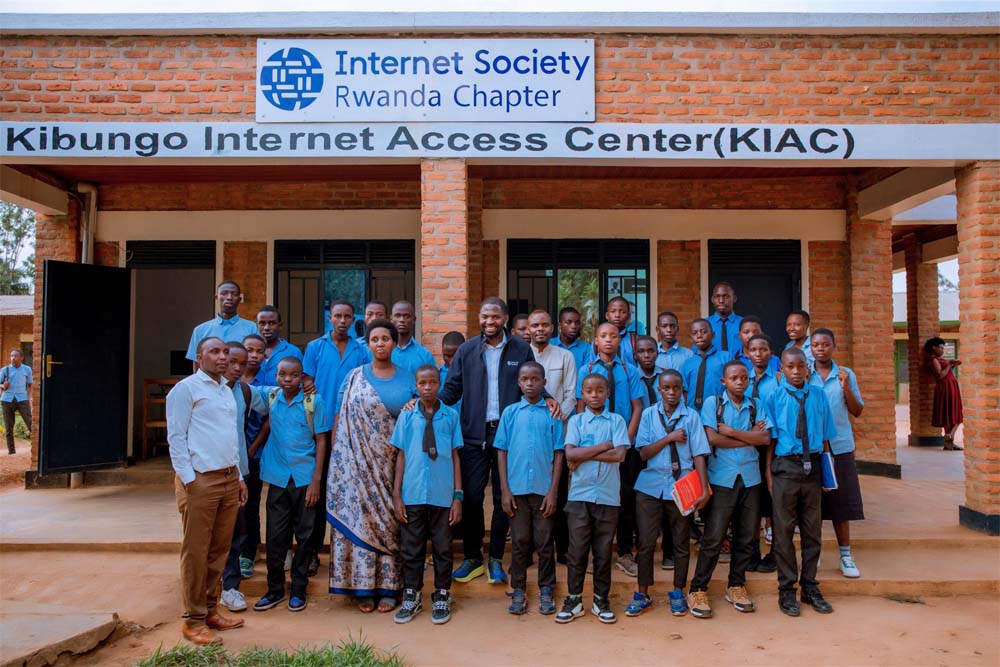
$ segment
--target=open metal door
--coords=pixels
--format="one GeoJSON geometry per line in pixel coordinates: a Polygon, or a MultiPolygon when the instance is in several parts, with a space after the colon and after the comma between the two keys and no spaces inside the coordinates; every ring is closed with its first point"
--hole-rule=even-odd
{"type": "Polygon", "coordinates": [[[127,454],[127,442],[130,310],[131,290],[130,273],[128,269],[46,260],[44,270],[41,376],[40,444],[39,461],[41,474],[65,473],[124,465],[127,454]]]}

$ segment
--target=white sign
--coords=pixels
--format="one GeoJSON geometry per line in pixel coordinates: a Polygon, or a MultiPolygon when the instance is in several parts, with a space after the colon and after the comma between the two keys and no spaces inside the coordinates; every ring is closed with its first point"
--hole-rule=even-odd
{"type": "Polygon", "coordinates": [[[595,115],[594,44],[592,39],[368,39],[346,40],[258,39],[257,48],[256,122],[278,123],[299,122],[522,122],[593,121],[595,115]]]}
{"type": "Polygon", "coordinates": [[[271,125],[218,122],[194,123],[0,122],[0,163],[46,162],[61,158],[140,158],[147,161],[162,158],[250,158],[264,162],[278,158],[385,158],[578,159],[652,160],[673,162],[708,161],[895,161],[903,164],[1000,159],[1000,124],[805,125],[604,123],[582,124],[399,124],[301,124],[271,125]]]}

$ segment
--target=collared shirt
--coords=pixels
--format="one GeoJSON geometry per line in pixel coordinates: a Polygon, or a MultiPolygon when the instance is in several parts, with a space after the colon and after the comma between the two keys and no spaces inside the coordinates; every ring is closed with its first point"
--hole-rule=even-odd
{"type": "Polygon", "coordinates": [[[247,426],[248,417],[259,416],[259,413],[264,411],[262,407],[264,402],[256,391],[251,387],[249,394],[251,403],[251,409],[249,415],[247,415],[245,396],[238,380],[231,387],[236,403],[237,415],[237,433],[239,456],[239,468],[242,476],[246,477],[249,473],[248,457],[247,426]]]}
{"type": "Polygon", "coordinates": [[[167,435],[173,468],[184,485],[194,481],[196,472],[209,472],[239,465],[239,443],[236,430],[237,418],[237,408],[233,393],[224,381],[216,381],[200,369],[196,373],[181,380],[167,395],[166,406],[167,435]]]}
{"type": "Polygon", "coordinates": [[[815,371],[811,374],[809,384],[815,386],[822,387],[827,399],[837,436],[830,438],[831,451],[835,454],[847,453],[855,450],[855,444],[852,425],[843,388],[839,381],[839,371],[844,370],[848,377],[848,386],[860,404],[864,405],[855,374],[849,367],[838,367],[836,363],[832,361],[832,368],[825,382],[819,373],[815,371]]]}
{"type": "Polygon", "coordinates": [[[433,426],[437,456],[433,461],[423,449],[423,437],[427,421],[419,409],[415,408],[401,413],[396,423],[390,442],[396,448],[404,451],[405,460],[402,487],[403,505],[430,505],[438,507],[451,507],[454,489],[454,474],[452,451],[463,447],[463,440],[457,411],[439,402],[433,417],[433,426]]]}
{"type": "Polygon", "coordinates": [[[660,400],[658,388],[659,377],[662,373],[659,369],[652,375],[646,375],[640,368],[639,377],[642,388],[642,405],[644,410],[660,400]],[[652,396],[651,393],[649,387],[652,387],[652,396]]]}
{"type": "Polygon", "coordinates": [[[801,441],[796,436],[796,427],[800,403],[788,393],[789,389],[798,397],[806,396],[805,402],[810,454],[817,454],[823,451],[823,440],[833,440],[837,434],[825,394],[818,388],[814,388],[807,384],[802,389],[796,389],[783,380],[772,394],[766,406],[773,421],[776,441],[775,456],[799,455],[803,453],[801,441]]]}
{"type": "Polygon", "coordinates": [[[684,362],[694,354],[690,348],[682,347],[676,340],[670,347],[666,348],[661,340],[657,345],[657,358],[655,363],[657,368],[661,371],[671,369],[680,371],[684,362]]]}
{"type": "Polygon", "coordinates": [[[483,345],[483,357],[487,378],[487,397],[485,421],[498,421],[500,417],[499,394],[499,368],[503,350],[507,343],[507,337],[504,333],[501,342],[494,346],[485,341],[483,345]]]}
{"type": "MultiPolygon", "coordinates": [[[[713,345],[708,352],[706,370],[701,402],[702,406],[706,397],[720,394],[723,389],[721,382],[725,365],[731,358],[713,345]]],[[[695,408],[696,402],[695,392],[697,388],[697,380],[702,359],[699,351],[695,350],[693,356],[684,362],[681,372],[688,404],[695,408]]]]}
{"type": "MultiPolygon", "coordinates": [[[[636,439],[636,448],[644,447],[664,438],[668,435],[661,421],[662,415],[671,431],[683,427],[686,437],[686,443],[677,443],[678,459],[682,476],[694,469],[694,456],[708,456],[711,452],[700,417],[693,408],[689,408],[681,401],[672,415],[667,416],[662,402],[643,411],[636,439]]],[[[634,486],[635,490],[657,498],[670,499],[674,483],[670,445],[667,445],[653,457],[648,459],[646,468],[641,471],[634,486]]]]}
{"type": "Polygon", "coordinates": [[[570,351],[550,344],[541,349],[532,344],[532,350],[536,361],[545,368],[545,389],[560,405],[564,416],[575,413],[576,403],[577,368],[575,358],[570,351]]]}
{"type": "Polygon", "coordinates": [[[532,404],[522,397],[520,401],[507,407],[503,412],[493,443],[494,448],[508,452],[507,465],[508,484],[512,495],[548,494],[552,483],[553,463],[555,451],[564,449],[561,422],[551,417],[544,401],[540,399],[537,403],[532,404]]]}
{"type": "Polygon", "coordinates": [[[33,375],[31,367],[23,363],[17,367],[12,364],[5,367],[0,372],[0,381],[6,381],[10,383],[8,389],[4,390],[0,397],[0,401],[5,402],[19,402],[28,400],[28,395],[27,390],[28,386],[33,384],[33,375]]]}
{"type": "MultiPolygon", "coordinates": [[[[716,447],[708,462],[709,483],[732,489],[738,476],[742,476],[744,484],[747,488],[761,483],[757,448],[752,445],[734,448],[716,447]]],[[[707,398],[700,415],[705,427],[718,431],[717,409],[718,401],[722,400],[723,408],[722,419],[723,423],[737,430],[748,431],[753,428],[750,422],[750,404],[755,403],[756,423],[764,423],[774,437],[773,426],[761,399],[752,399],[749,395],[745,395],[739,407],[734,404],[728,392],[724,391],[721,395],[707,398]]]]}
{"type": "Polygon", "coordinates": [[[411,337],[410,341],[405,345],[397,345],[393,348],[391,358],[394,364],[407,369],[410,373],[415,375],[417,370],[424,365],[436,365],[435,361],[431,353],[419,343],[416,339],[411,337]]]}
{"type": "Polygon", "coordinates": [[[254,387],[262,403],[255,402],[254,409],[270,416],[270,434],[264,448],[261,460],[261,480],[284,489],[291,479],[295,487],[307,486],[313,479],[316,463],[316,449],[315,434],[326,433],[332,430],[332,421],[326,408],[322,394],[313,394],[314,409],[312,430],[309,425],[304,402],[304,395],[301,389],[289,403],[280,387],[254,387]],[[272,405],[270,401],[270,393],[276,389],[278,390],[272,405]]]}
{"type": "Polygon", "coordinates": [[[284,339],[279,339],[278,343],[268,356],[262,361],[257,375],[262,385],[267,385],[272,386],[277,384],[276,375],[280,361],[290,356],[302,360],[303,356],[298,347],[290,343],[284,339]]]}
{"type": "Polygon", "coordinates": [[[192,362],[196,361],[197,346],[200,341],[208,337],[217,337],[226,342],[235,341],[242,342],[245,337],[251,334],[258,334],[258,329],[255,322],[241,318],[237,314],[227,320],[217,315],[216,317],[198,325],[193,330],[186,356],[192,362]]]}
{"type": "MultiPolygon", "coordinates": [[[[806,358],[806,361],[810,371],[814,368],[815,361],[811,349],[811,335],[807,335],[803,341],[801,349],[806,358]]],[[[786,350],[795,346],[793,341],[789,341],[784,348],[786,350]]]]}
{"type": "MultiPolygon", "coordinates": [[[[742,346],[733,358],[734,360],[741,361],[746,367],[751,378],[752,378],[755,372],[753,362],[744,352],[742,346]]],[[[779,358],[772,355],[768,363],[768,370],[776,374],[780,369],[780,362],[779,358]]]]}
{"type": "MultiPolygon", "coordinates": [[[[731,313],[726,319],[726,330],[728,341],[728,348],[724,356],[728,357],[727,361],[732,358],[735,353],[742,348],[742,342],[739,336],[740,323],[743,317],[735,313],[731,313]]],[[[713,344],[722,352],[722,340],[721,336],[722,324],[722,317],[716,312],[714,312],[707,318],[714,333],[713,344]]]]}
{"type": "Polygon", "coordinates": [[[551,339],[550,344],[557,347],[570,351],[573,355],[576,365],[578,373],[592,360],[594,356],[592,344],[579,338],[569,345],[564,344],[559,336],[557,336],[551,339]]]}
{"type": "MultiPolygon", "coordinates": [[[[591,460],[583,462],[570,474],[568,500],[586,502],[611,506],[620,506],[620,483],[619,464],[591,460]]],[[[616,447],[630,445],[626,422],[621,416],[606,409],[601,414],[596,414],[587,409],[582,413],[573,415],[568,422],[565,443],[580,447],[594,446],[609,441],[616,447]]]]}
{"type": "Polygon", "coordinates": [[[758,393],[758,397],[767,405],[771,395],[779,388],[779,381],[777,375],[777,370],[772,370],[769,363],[769,367],[764,371],[763,375],[758,378],[754,369],[750,369],[748,373],[750,381],[746,391],[746,396],[753,397],[755,386],[759,383],[760,387],[758,393]]]}
{"type": "Polygon", "coordinates": [[[325,405],[331,424],[335,415],[339,413],[340,405],[338,398],[343,380],[351,370],[368,362],[368,354],[352,339],[347,339],[343,356],[330,334],[314,340],[307,345],[303,361],[303,372],[313,378],[317,392],[326,398],[325,405]]]}
{"type": "MultiPolygon", "coordinates": [[[[606,404],[616,413],[620,415],[629,423],[632,416],[632,400],[642,399],[645,389],[639,378],[639,374],[635,366],[624,364],[620,358],[615,358],[613,368],[613,380],[615,387],[615,405],[610,407],[610,395],[606,404]]],[[[601,364],[599,359],[594,359],[579,375],[577,383],[577,399],[583,399],[583,380],[589,373],[596,373],[608,378],[608,370],[601,364]]]]}

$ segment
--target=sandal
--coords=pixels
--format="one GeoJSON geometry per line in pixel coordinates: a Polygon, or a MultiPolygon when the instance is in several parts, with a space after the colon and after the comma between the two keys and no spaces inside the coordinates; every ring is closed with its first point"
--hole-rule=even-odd
{"type": "Polygon", "coordinates": [[[379,600],[377,609],[379,613],[388,613],[394,610],[397,605],[397,599],[393,597],[384,596],[379,600]]]}
{"type": "Polygon", "coordinates": [[[363,598],[358,598],[357,603],[359,610],[363,613],[370,613],[374,611],[376,603],[374,597],[361,597],[363,598]]]}

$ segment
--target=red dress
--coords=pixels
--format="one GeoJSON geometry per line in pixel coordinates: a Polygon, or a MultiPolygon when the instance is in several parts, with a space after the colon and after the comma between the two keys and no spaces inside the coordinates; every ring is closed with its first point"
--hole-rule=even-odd
{"type": "Polygon", "coordinates": [[[934,427],[948,427],[963,423],[963,412],[962,401],[958,382],[954,372],[954,367],[949,360],[938,357],[937,361],[947,372],[944,377],[936,379],[933,403],[932,418],[931,422],[934,427]]]}

